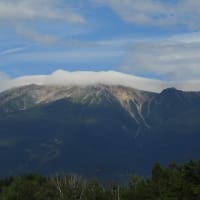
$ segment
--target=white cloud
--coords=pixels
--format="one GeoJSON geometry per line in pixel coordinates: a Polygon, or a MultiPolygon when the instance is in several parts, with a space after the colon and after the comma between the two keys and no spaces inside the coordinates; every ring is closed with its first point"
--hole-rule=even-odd
{"type": "Polygon", "coordinates": [[[62,39],[60,37],[44,34],[42,34],[38,32],[24,26],[18,24],[18,25],[15,26],[15,29],[16,33],[17,33],[27,38],[39,43],[52,44],[56,44],[60,42],[61,42],[62,39]]]}
{"type": "Polygon", "coordinates": [[[44,22],[50,22],[52,27],[57,22],[62,22],[64,27],[67,24],[85,24],[86,20],[81,16],[73,9],[63,0],[0,0],[0,22],[4,22],[3,26],[8,23],[12,25],[16,33],[34,41],[42,43],[53,44],[61,41],[61,38],[33,30],[33,28],[29,28],[26,26],[22,26],[23,22],[25,24],[29,24],[29,27],[33,26],[33,22],[39,23],[44,22]]]}
{"type": "Polygon", "coordinates": [[[171,80],[189,80],[200,79],[200,37],[199,33],[194,33],[178,36],[163,40],[144,42],[132,43],[132,49],[124,61],[122,65],[122,69],[130,71],[135,74],[145,75],[146,74],[159,77],[160,79],[171,80]]]}
{"type": "Polygon", "coordinates": [[[200,32],[189,32],[191,33],[187,33],[179,35],[174,35],[174,36],[170,38],[170,40],[175,42],[190,43],[199,43],[200,41],[200,32]]]}
{"type": "Polygon", "coordinates": [[[100,45],[94,42],[82,41],[73,39],[66,39],[56,35],[41,33],[25,26],[21,23],[16,23],[18,24],[14,25],[16,33],[24,37],[25,38],[30,39],[35,42],[40,43],[54,45],[52,44],[58,45],[62,47],[74,47],[76,48],[83,47],[95,46],[100,45]]]}
{"type": "Polygon", "coordinates": [[[21,63],[25,62],[26,63],[38,63],[36,62],[45,63],[59,63],[63,64],[64,63],[69,63],[78,64],[81,66],[80,67],[86,64],[90,64],[92,67],[92,65],[97,63],[101,63],[104,65],[109,61],[114,59],[118,59],[122,57],[124,54],[124,52],[119,50],[114,50],[110,49],[106,50],[98,49],[87,49],[83,49],[75,50],[49,51],[23,52],[18,54],[14,54],[8,58],[9,57],[2,58],[2,62],[7,63],[5,64],[12,63],[21,63]]]}
{"type": "MultiPolygon", "coordinates": [[[[6,90],[9,87],[14,87],[32,84],[47,85],[91,85],[100,83],[103,84],[109,84],[122,85],[132,87],[139,89],[147,90],[152,91],[159,91],[164,88],[163,87],[163,83],[160,81],[142,78],[129,75],[113,71],[103,71],[99,72],[87,71],[83,71],[71,72],[60,70],[56,71],[50,75],[46,75],[30,76],[19,77],[15,79],[10,80],[4,85],[6,90]]],[[[3,89],[4,88],[0,88],[2,91],[3,89]]],[[[1,78],[0,81],[1,83],[1,78]]]]}
{"type": "Polygon", "coordinates": [[[18,21],[31,20],[35,20],[39,19],[46,20],[60,20],[65,21],[69,23],[84,23],[85,21],[82,17],[74,12],[69,8],[65,6],[64,2],[61,0],[1,0],[0,3],[0,20],[5,21],[9,21],[14,22],[18,21]]]}
{"type": "Polygon", "coordinates": [[[10,79],[4,74],[0,72],[0,92],[9,88],[32,84],[47,85],[63,85],[61,86],[70,85],[80,85],[82,86],[87,85],[102,84],[117,85],[121,85],[147,91],[159,92],[166,88],[171,87],[175,87],[187,91],[200,91],[200,81],[183,81],[177,82],[173,81],[169,82],[156,80],[145,78],[139,77],[118,72],[114,71],[102,71],[98,72],[90,71],[81,71],[71,72],[60,70],[58,70],[50,75],[39,75],[19,77],[15,79],[10,79]]]}
{"type": "Polygon", "coordinates": [[[0,91],[2,91],[10,88],[11,86],[12,88],[11,81],[10,83],[11,79],[5,74],[6,73],[0,72],[0,91]]]}
{"type": "Polygon", "coordinates": [[[109,7],[115,11],[122,19],[130,23],[145,25],[161,26],[165,27],[176,26],[181,26],[186,27],[190,29],[195,29],[200,28],[199,20],[200,14],[200,9],[199,11],[200,4],[200,0],[179,0],[175,1],[155,0],[98,0],[90,0],[101,5],[105,5],[109,7]]]}

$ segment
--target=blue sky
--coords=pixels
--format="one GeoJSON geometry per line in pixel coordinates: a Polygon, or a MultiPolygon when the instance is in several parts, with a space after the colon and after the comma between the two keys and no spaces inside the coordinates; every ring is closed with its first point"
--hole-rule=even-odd
{"type": "Polygon", "coordinates": [[[199,31],[200,27],[199,21],[200,13],[200,1],[196,0],[119,0],[12,0],[0,0],[0,72],[4,73],[11,77],[16,77],[25,75],[42,74],[48,74],[58,69],[62,69],[70,71],[94,71],[113,70],[150,78],[165,80],[195,80],[200,78],[200,35],[199,31]]]}

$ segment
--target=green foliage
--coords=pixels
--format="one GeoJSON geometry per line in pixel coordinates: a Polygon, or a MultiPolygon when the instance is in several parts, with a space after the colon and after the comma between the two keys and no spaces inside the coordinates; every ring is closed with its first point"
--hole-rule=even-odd
{"type": "Polygon", "coordinates": [[[196,200],[200,199],[200,161],[197,162],[191,161],[179,166],[175,163],[170,164],[168,167],[161,167],[158,163],[153,166],[151,178],[145,179],[138,176],[134,176],[126,187],[114,184],[108,187],[105,187],[95,180],[91,180],[87,181],[81,177],[75,176],[61,176],[47,177],[31,174],[19,177],[12,177],[0,180],[0,200],[73,200],[196,200]]]}

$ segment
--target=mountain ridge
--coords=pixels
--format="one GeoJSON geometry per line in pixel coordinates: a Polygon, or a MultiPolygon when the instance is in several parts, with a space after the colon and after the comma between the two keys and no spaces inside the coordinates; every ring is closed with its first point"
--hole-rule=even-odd
{"type": "Polygon", "coordinates": [[[33,106],[37,104],[43,104],[65,98],[74,101],[80,100],[79,103],[90,103],[100,100],[100,98],[104,98],[110,101],[114,100],[119,102],[129,113],[133,117],[134,117],[129,104],[129,100],[135,103],[139,112],[141,109],[141,105],[145,103],[149,97],[155,95],[155,93],[142,91],[128,87],[122,86],[98,84],[91,86],[43,86],[32,84],[31,85],[14,88],[1,93],[0,94],[0,107],[6,101],[13,100],[21,97],[20,100],[23,105],[21,109],[25,109],[27,103],[29,103],[32,99],[33,106]],[[25,100],[22,102],[24,96],[28,97],[29,101],[25,100]],[[2,96],[6,98],[2,99],[2,96]]]}
{"type": "Polygon", "coordinates": [[[0,159],[5,159],[0,168],[2,171],[1,175],[16,174],[31,171],[45,173],[52,173],[61,171],[82,174],[88,176],[97,176],[101,178],[113,178],[126,177],[130,174],[137,173],[148,176],[150,167],[155,162],[160,162],[164,164],[174,160],[180,162],[190,159],[197,158],[200,154],[200,149],[199,145],[200,137],[199,133],[200,127],[200,92],[186,92],[170,88],[165,90],[160,93],[146,92],[123,86],[98,84],[87,86],[50,86],[32,85],[16,88],[0,93],[0,159]],[[12,166],[16,166],[15,170],[12,166]]]}

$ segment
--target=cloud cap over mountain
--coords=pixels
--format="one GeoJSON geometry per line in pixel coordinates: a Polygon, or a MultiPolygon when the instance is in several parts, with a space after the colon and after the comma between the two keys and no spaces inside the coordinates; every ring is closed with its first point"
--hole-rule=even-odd
{"type": "Polygon", "coordinates": [[[0,81],[1,85],[0,90],[2,91],[10,88],[15,87],[32,84],[45,85],[61,85],[65,86],[70,85],[93,85],[97,84],[116,85],[121,85],[141,90],[156,92],[160,92],[164,89],[170,87],[175,87],[182,90],[187,91],[200,91],[200,81],[196,80],[190,81],[168,81],[154,80],[152,79],[139,77],[132,75],[125,74],[120,72],[112,71],[101,71],[97,72],[91,71],[81,71],[71,72],[62,70],[58,70],[49,75],[40,75],[24,76],[18,77],[14,79],[9,78],[4,74],[0,74],[0,81]]]}

